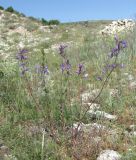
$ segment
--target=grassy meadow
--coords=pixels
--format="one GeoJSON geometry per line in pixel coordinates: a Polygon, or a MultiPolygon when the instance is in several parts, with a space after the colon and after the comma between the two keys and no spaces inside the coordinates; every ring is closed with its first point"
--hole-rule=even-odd
{"type": "Polygon", "coordinates": [[[12,18],[8,12],[2,12],[5,16],[0,26],[1,31],[0,44],[1,57],[0,60],[0,145],[7,146],[0,150],[0,159],[35,160],[96,160],[99,154],[102,150],[109,149],[114,150],[121,154],[123,160],[136,160],[136,28],[135,30],[117,34],[119,41],[125,40],[127,44],[126,48],[120,45],[120,49],[117,55],[110,58],[108,55],[118,42],[115,40],[114,36],[99,35],[98,32],[111,21],[98,21],[62,24],[55,26],[51,26],[44,31],[39,29],[42,24],[38,21],[33,20],[29,18],[12,15],[16,18],[12,18]],[[96,104],[100,106],[99,110],[109,114],[117,116],[115,120],[106,118],[96,113],[88,112],[92,104],[96,104]],[[96,131],[90,132],[89,124],[95,124],[105,126],[96,131]],[[26,34],[19,33],[13,31],[20,26],[28,30],[26,34]],[[88,95],[93,91],[93,96],[88,95]],[[82,127],[84,123],[84,130],[82,127]]]}

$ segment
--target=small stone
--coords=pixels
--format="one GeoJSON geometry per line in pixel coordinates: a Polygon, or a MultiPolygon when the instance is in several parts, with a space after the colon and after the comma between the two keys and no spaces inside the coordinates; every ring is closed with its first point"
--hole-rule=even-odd
{"type": "Polygon", "coordinates": [[[136,136],[136,131],[130,131],[132,132],[124,131],[124,133],[126,136],[133,137],[135,138],[136,136]]]}
{"type": "Polygon", "coordinates": [[[78,132],[82,130],[83,124],[84,123],[77,123],[79,122],[73,124],[73,130],[76,130],[76,128],[78,132]]]}
{"type": "Polygon", "coordinates": [[[126,72],[122,74],[125,76],[128,76],[130,74],[126,72]]]}
{"type": "Polygon", "coordinates": [[[22,42],[21,41],[18,45],[19,50],[20,49],[24,49],[25,47],[24,43],[22,42]]]}
{"type": "Polygon", "coordinates": [[[78,133],[80,131],[87,133],[95,133],[93,132],[98,133],[101,131],[105,131],[106,129],[106,127],[100,124],[94,123],[85,124],[83,123],[77,123],[79,122],[73,124],[73,129],[72,127],[73,130],[78,129],[78,133]]]}
{"type": "Polygon", "coordinates": [[[4,145],[0,147],[0,153],[4,154],[8,154],[9,152],[9,148],[6,146],[4,145]]]}
{"type": "Polygon", "coordinates": [[[117,116],[116,115],[112,115],[107,113],[103,111],[96,111],[90,110],[86,113],[90,114],[90,116],[92,116],[94,118],[104,119],[111,120],[116,120],[117,118],[117,116]]]}
{"type": "Polygon", "coordinates": [[[86,102],[90,99],[92,99],[92,97],[91,93],[87,92],[85,94],[84,92],[81,96],[82,100],[82,102],[86,102]]]}
{"type": "Polygon", "coordinates": [[[83,104],[84,103],[88,102],[92,100],[99,94],[100,90],[98,89],[93,89],[95,90],[89,91],[87,93],[87,91],[83,93],[82,93],[81,97],[82,99],[83,104]]]}
{"type": "Polygon", "coordinates": [[[136,81],[134,81],[130,83],[129,86],[130,89],[136,89],[136,81]]]}
{"type": "Polygon", "coordinates": [[[98,160],[120,160],[121,159],[121,155],[117,152],[113,150],[105,150],[103,151],[102,151],[97,159],[98,160]]]}
{"type": "Polygon", "coordinates": [[[106,127],[100,124],[95,123],[91,124],[92,123],[88,124],[83,124],[82,126],[82,130],[83,132],[94,133],[100,133],[101,131],[105,131],[106,129],[106,127]]]}
{"type": "Polygon", "coordinates": [[[136,125],[131,125],[128,127],[132,130],[136,130],[136,125]]]}
{"type": "Polygon", "coordinates": [[[136,131],[133,131],[129,133],[130,137],[133,136],[131,137],[136,137],[136,131]]]}
{"type": "Polygon", "coordinates": [[[110,89],[110,93],[109,93],[111,97],[117,97],[119,92],[117,89],[110,89]]]}
{"type": "Polygon", "coordinates": [[[10,154],[11,155],[6,155],[5,153],[4,158],[4,160],[16,160],[18,159],[14,156],[10,154]]]}
{"type": "Polygon", "coordinates": [[[130,81],[134,80],[134,77],[132,75],[128,75],[128,81],[130,81]]]}

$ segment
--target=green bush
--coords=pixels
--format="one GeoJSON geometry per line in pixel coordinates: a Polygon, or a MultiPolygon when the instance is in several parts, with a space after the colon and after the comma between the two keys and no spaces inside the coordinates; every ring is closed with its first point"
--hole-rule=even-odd
{"type": "Polygon", "coordinates": [[[41,20],[43,25],[59,25],[60,23],[60,21],[58,20],[52,20],[48,21],[43,18],[41,20]]]}
{"type": "Polygon", "coordinates": [[[30,19],[34,21],[37,21],[38,19],[32,16],[29,16],[29,20],[30,19]]]}
{"type": "Polygon", "coordinates": [[[7,8],[6,11],[9,12],[13,13],[14,11],[13,6],[12,8],[11,6],[7,8]]]}
{"type": "Polygon", "coordinates": [[[0,10],[4,10],[4,7],[0,6],[0,10]]]}
{"type": "Polygon", "coordinates": [[[47,23],[49,23],[49,25],[59,25],[60,23],[60,21],[58,20],[51,20],[47,23]]]}
{"type": "Polygon", "coordinates": [[[43,25],[48,25],[49,24],[48,21],[43,18],[41,20],[43,25]]]}
{"type": "Polygon", "coordinates": [[[27,16],[23,13],[20,13],[20,16],[25,17],[27,16]]]}
{"type": "Polygon", "coordinates": [[[15,10],[12,12],[17,15],[21,15],[19,14],[21,13],[15,10]]]}

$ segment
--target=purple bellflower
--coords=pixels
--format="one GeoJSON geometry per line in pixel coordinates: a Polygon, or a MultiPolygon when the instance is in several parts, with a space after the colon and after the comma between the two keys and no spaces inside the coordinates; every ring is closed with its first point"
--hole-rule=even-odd
{"type": "Polygon", "coordinates": [[[48,66],[46,65],[42,66],[38,64],[36,65],[35,66],[35,70],[37,74],[41,74],[48,75],[49,73],[48,66]]]}
{"type": "Polygon", "coordinates": [[[43,74],[44,74],[48,75],[49,73],[48,66],[44,66],[43,69],[43,74]]]}
{"type": "Polygon", "coordinates": [[[27,58],[26,53],[28,53],[28,50],[24,49],[21,50],[17,53],[16,58],[21,61],[24,60],[26,60],[28,57],[27,58]]]}
{"type": "Polygon", "coordinates": [[[84,67],[83,64],[79,64],[78,66],[78,70],[75,72],[79,75],[81,74],[84,73],[84,69],[83,71],[84,67]]]}
{"type": "Polygon", "coordinates": [[[59,53],[64,59],[65,55],[64,52],[65,54],[65,48],[68,46],[66,45],[60,45],[59,49],[59,53]]]}
{"type": "Polygon", "coordinates": [[[69,60],[66,60],[66,62],[61,64],[61,69],[63,74],[64,72],[65,70],[69,76],[70,73],[71,65],[71,63],[70,65],[69,60]]]}
{"type": "Polygon", "coordinates": [[[28,51],[27,49],[23,49],[21,50],[17,53],[16,58],[18,59],[20,68],[21,70],[21,76],[25,75],[25,73],[29,70],[26,65],[27,64],[26,60],[29,58],[25,55],[29,52],[28,51]]]}
{"type": "Polygon", "coordinates": [[[115,38],[116,44],[115,48],[112,49],[108,56],[111,58],[115,56],[119,56],[118,55],[121,49],[128,47],[127,46],[127,42],[124,40],[119,41],[118,37],[116,35],[115,38]]]}

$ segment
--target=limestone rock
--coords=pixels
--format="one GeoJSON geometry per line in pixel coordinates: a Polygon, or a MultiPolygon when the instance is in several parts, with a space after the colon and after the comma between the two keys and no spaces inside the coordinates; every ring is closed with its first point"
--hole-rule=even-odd
{"type": "Polygon", "coordinates": [[[121,159],[121,155],[117,152],[113,150],[105,150],[103,151],[102,151],[97,159],[98,160],[120,160],[121,159]]]}
{"type": "Polygon", "coordinates": [[[118,34],[116,33],[128,30],[132,30],[135,24],[135,22],[131,19],[125,19],[123,20],[113,21],[112,23],[107,26],[105,26],[105,28],[99,32],[100,34],[109,35],[118,34]]]}
{"type": "Polygon", "coordinates": [[[99,94],[100,90],[99,89],[95,89],[91,91],[87,91],[83,93],[82,92],[81,98],[83,103],[84,103],[88,102],[92,100],[99,94]]]}
{"type": "Polygon", "coordinates": [[[136,81],[134,81],[130,83],[129,86],[130,89],[136,89],[136,81]]]}
{"type": "Polygon", "coordinates": [[[94,123],[85,124],[83,123],[77,123],[79,122],[75,123],[74,122],[73,127],[74,131],[76,128],[78,131],[79,133],[79,131],[91,133],[95,132],[96,133],[97,132],[98,134],[101,130],[102,131],[106,130],[106,127],[100,124],[94,123]]]}
{"type": "Polygon", "coordinates": [[[95,118],[102,119],[112,120],[116,120],[117,118],[117,116],[116,115],[112,115],[107,113],[103,111],[97,111],[89,110],[88,113],[89,115],[95,118]]]}

